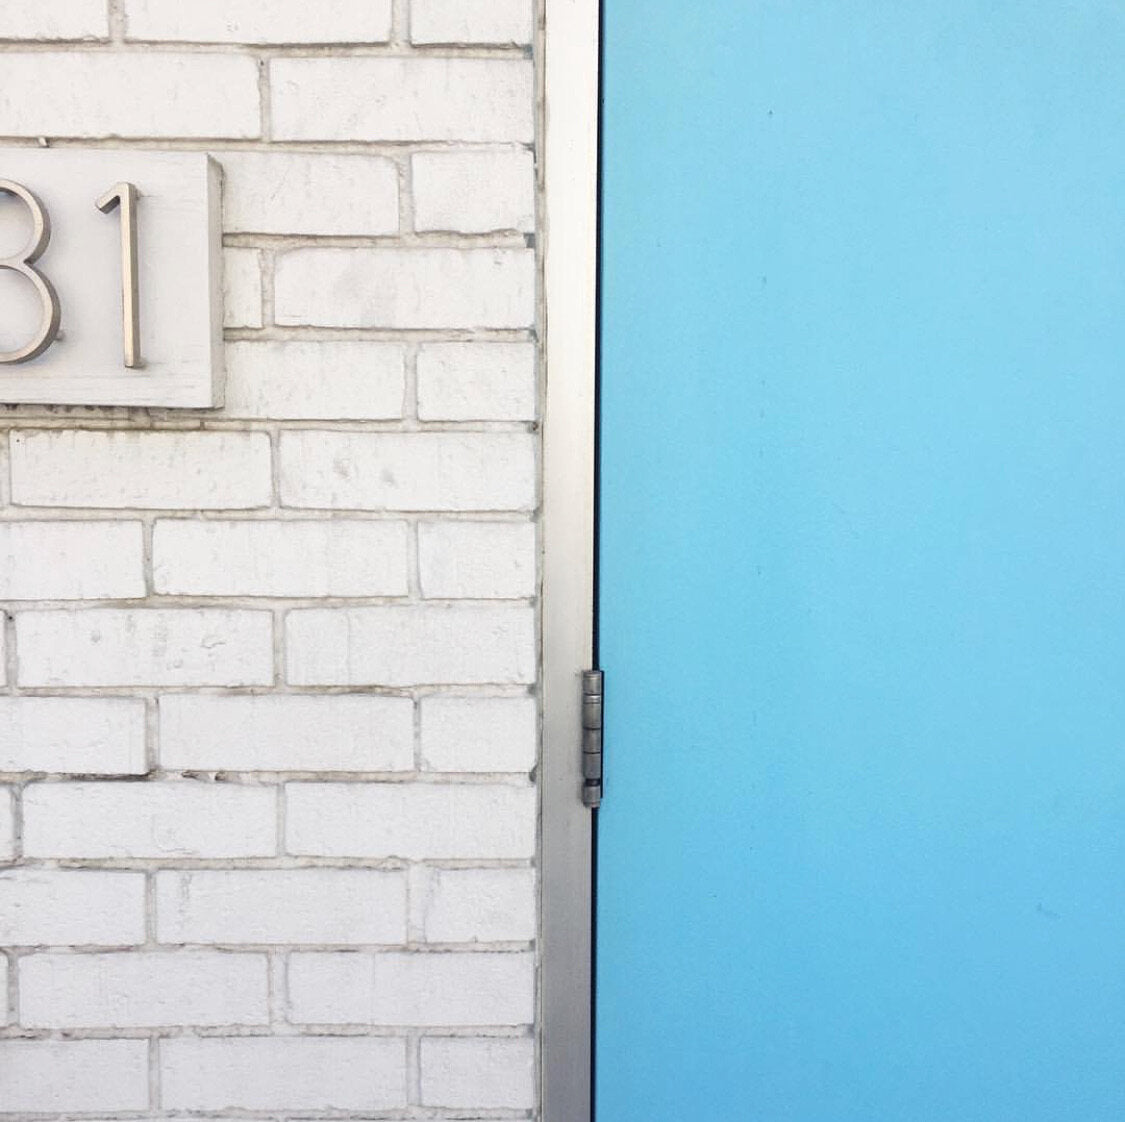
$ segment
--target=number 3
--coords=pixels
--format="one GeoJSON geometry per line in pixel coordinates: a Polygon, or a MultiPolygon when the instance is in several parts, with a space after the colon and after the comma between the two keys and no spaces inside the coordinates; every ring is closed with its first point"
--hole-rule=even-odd
{"type": "Polygon", "coordinates": [[[12,181],[0,179],[0,193],[14,196],[24,203],[31,215],[33,224],[32,235],[27,247],[13,256],[0,259],[0,270],[11,270],[26,278],[38,291],[43,311],[38,333],[22,348],[7,352],[0,351],[0,365],[26,362],[40,355],[54,342],[59,328],[61,313],[58,295],[49,280],[35,268],[34,264],[46,250],[51,236],[50,221],[40,200],[28,189],[12,181]]]}

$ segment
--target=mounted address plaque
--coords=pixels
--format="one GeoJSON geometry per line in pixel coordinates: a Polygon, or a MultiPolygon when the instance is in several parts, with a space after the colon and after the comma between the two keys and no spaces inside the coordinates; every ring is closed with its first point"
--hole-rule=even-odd
{"type": "Polygon", "coordinates": [[[120,150],[80,150],[0,149],[0,403],[115,405],[204,408],[222,404],[222,346],[221,182],[219,165],[203,153],[161,153],[120,150]]]}

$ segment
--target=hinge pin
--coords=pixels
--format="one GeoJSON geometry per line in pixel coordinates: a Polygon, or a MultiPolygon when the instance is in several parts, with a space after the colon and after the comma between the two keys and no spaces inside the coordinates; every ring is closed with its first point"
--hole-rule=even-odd
{"type": "Polygon", "coordinates": [[[604,676],[601,670],[590,670],[582,674],[582,723],[583,731],[582,746],[583,802],[587,807],[596,808],[601,804],[603,789],[603,732],[604,676]]]}

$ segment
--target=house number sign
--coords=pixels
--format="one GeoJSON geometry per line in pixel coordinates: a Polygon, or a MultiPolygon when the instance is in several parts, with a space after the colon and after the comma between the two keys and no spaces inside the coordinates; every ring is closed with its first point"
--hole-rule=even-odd
{"type": "Polygon", "coordinates": [[[218,165],[204,154],[41,149],[0,149],[0,403],[103,404],[199,408],[221,404],[222,352],[220,177],[218,165]]]}

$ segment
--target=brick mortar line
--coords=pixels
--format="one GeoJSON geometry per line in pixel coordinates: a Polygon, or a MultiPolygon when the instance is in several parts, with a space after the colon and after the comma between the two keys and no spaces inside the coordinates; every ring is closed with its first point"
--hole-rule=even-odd
{"type": "Polygon", "coordinates": [[[456,696],[465,698],[524,697],[535,695],[536,683],[423,683],[405,686],[362,684],[317,686],[283,683],[275,687],[266,685],[146,685],[20,686],[16,695],[31,697],[64,697],[73,696],[141,698],[167,694],[192,694],[200,696],[314,696],[361,695],[396,697],[456,696]]]}
{"type": "MultiPolygon", "coordinates": [[[[150,955],[171,959],[203,953],[212,953],[229,958],[242,958],[315,954],[416,955],[421,958],[428,957],[502,956],[516,958],[530,954],[534,948],[534,942],[522,940],[453,943],[418,940],[396,943],[292,943],[174,942],[153,942],[129,947],[38,944],[8,948],[16,960],[47,954],[57,957],[90,958],[110,954],[124,959],[150,955]]],[[[121,1029],[129,1026],[84,1026],[91,1029],[121,1029]]],[[[168,1025],[151,1027],[173,1029],[181,1026],[168,1025]]],[[[195,1025],[199,1028],[216,1028],[220,1026],[195,1025]]],[[[59,1026],[21,1026],[52,1028],[59,1026]]]]}
{"type": "MultiPolygon", "coordinates": [[[[197,512],[183,510],[152,515],[151,521],[202,524],[210,522],[314,523],[351,522],[422,524],[508,525],[513,526],[537,525],[533,512],[510,511],[433,513],[362,511],[341,518],[336,511],[309,510],[307,517],[299,509],[279,508],[284,517],[278,517],[266,508],[249,509],[232,518],[230,512],[215,511],[197,512]]],[[[125,522],[145,524],[152,512],[142,509],[133,512],[120,508],[72,508],[11,507],[0,512],[0,525],[39,523],[50,525],[70,522],[119,524],[125,522]]],[[[0,600],[0,605],[22,603],[14,600],[0,600]]],[[[318,601],[321,597],[304,597],[318,601]]]]}
{"type": "Polygon", "coordinates": [[[535,153],[535,143],[516,140],[497,140],[483,141],[422,138],[399,140],[323,139],[319,140],[265,139],[258,137],[103,136],[76,136],[65,134],[40,136],[0,135],[0,146],[32,149],[129,150],[142,151],[158,148],[162,150],[187,152],[206,151],[221,157],[224,153],[358,155],[391,159],[415,153],[470,153],[519,151],[535,153]]]}
{"type": "Polygon", "coordinates": [[[70,1040],[75,1039],[132,1039],[137,1040],[194,1038],[205,1039],[242,1038],[277,1039],[281,1036],[294,1037],[362,1037],[398,1039],[417,1033],[429,1038],[446,1039],[525,1039],[530,1035],[528,1022],[494,1025],[422,1025],[408,1024],[382,1025],[359,1022],[288,1022],[283,1022],[284,1033],[269,1032],[270,1023],[205,1025],[108,1026],[55,1027],[11,1025],[0,1028],[0,1039],[70,1040]]]}
{"type": "Polygon", "coordinates": [[[534,248],[534,235],[526,231],[502,230],[479,233],[451,231],[408,231],[392,234],[372,235],[286,234],[224,231],[223,248],[273,249],[280,252],[302,249],[328,249],[367,250],[376,249],[508,251],[518,251],[534,248]]]}
{"type": "MultiPolygon", "coordinates": [[[[114,783],[124,785],[143,786],[158,782],[211,785],[219,787],[283,787],[288,784],[317,784],[330,783],[360,786],[392,785],[447,786],[505,786],[521,789],[534,786],[526,771],[507,772],[391,771],[345,771],[288,769],[284,771],[244,769],[157,768],[143,774],[129,773],[4,772],[0,771],[0,783],[5,782],[4,776],[18,776],[19,780],[44,785],[68,785],[76,783],[114,783]]],[[[273,860],[273,855],[260,855],[273,860]]]]}
{"type": "Polygon", "coordinates": [[[532,597],[454,598],[449,597],[417,598],[408,595],[300,596],[243,593],[223,593],[154,594],[143,598],[121,598],[109,597],[1,600],[0,607],[9,612],[66,610],[71,611],[109,609],[126,611],[157,608],[196,610],[246,610],[284,612],[314,608],[337,609],[351,609],[373,607],[404,607],[471,608],[479,611],[493,606],[534,608],[536,602],[532,597]]]}
{"type": "MultiPolygon", "coordinates": [[[[7,873],[26,870],[44,871],[131,872],[136,874],[222,872],[292,872],[306,870],[406,873],[409,865],[401,858],[334,858],[317,856],[307,857],[288,855],[283,857],[148,858],[110,858],[24,857],[15,862],[0,864],[0,872],[7,873]]],[[[469,871],[527,871],[536,869],[531,858],[490,860],[486,857],[468,857],[461,859],[435,857],[415,859],[408,863],[446,872],[469,871]]],[[[335,944],[336,949],[351,947],[355,943],[335,944]]],[[[63,946],[80,946],[85,944],[70,943],[63,946]]],[[[421,942],[412,945],[432,945],[421,942]]],[[[175,941],[170,945],[182,945],[175,941]]]]}
{"type": "Polygon", "coordinates": [[[127,420],[108,417],[55,417],[49,414],[17,417],[0,414],[0,435],[5,431],[54,430],[96,432],[168,432],[173,433],[212,432],[320,432],[364,434],[402,434],[441,433],[458,436],[512,433],[521,434],[538,434],[539,422],[530,420],[502,421],[418,421],[412,418],[391,419],[380,421],[312,419],[281,420],[265,418],[214,417],[182,418],[170,415],[134,415],[127,420]]]}
{"type": "Polygon", "coordinates": [[[0,54],[47,54],[56,53],[111,56],[194,55],[221,55],[284,60],[299,59],[345,61],[355,59],[391,59],[406,60],[435,59],[452,61],[477,59],[495,61],[528,62],[534,58],[532,45],[493,43],[407,43],[342,41],[338,43],[312,43],[241,41],[225,41],[124,38],[119,41],[108,39],[25,39],[0,38],[0,54]]]}

